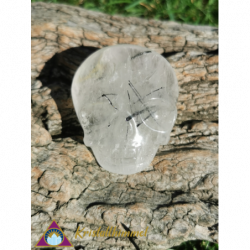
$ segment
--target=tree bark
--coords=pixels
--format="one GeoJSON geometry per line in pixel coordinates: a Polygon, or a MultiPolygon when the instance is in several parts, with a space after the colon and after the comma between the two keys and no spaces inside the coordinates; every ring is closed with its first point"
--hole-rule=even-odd
{"type": "Polygon", "coordinates": [[[141,249],[166,249],[188,240],[202,239],[217,242],[218,238],[218,31],[216,27],[195,26],[162,21],[148,20],[131,17],[112,16],[71,6],[43,3],[32,3],[32,59],[31,78],[32,122],[32,248],[54,218],[74,246],[83,246],[87,249],[135,249],[134,243],[141,249]],[[83,132],[76,117],[70,93],[71,82],[75,71],[84,59],[99,48],[120,43],[138,44],[154,50],[162,54],[175,69],[179,85],[178,116],[168,144],[160,147],[151,165],[143,172],[128,176],[109,173],[99,166],[90,149],[83,144],[83,132]],[[74,238],[77,227],[94,230],[101,226],[103,231],[109,226],[124,230],[122,222],[132,231],[148,230],[146,237],[138,237],[133,242],[127,238],[97,237],[74,238]]]}

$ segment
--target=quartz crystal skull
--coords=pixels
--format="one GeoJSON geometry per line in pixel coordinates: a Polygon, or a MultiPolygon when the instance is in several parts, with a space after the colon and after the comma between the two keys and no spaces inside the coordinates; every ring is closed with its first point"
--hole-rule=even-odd
{"type": "Polygon", "coordinates": [[[73,102],[77,116],[84,131],[84,142],[86,146],[91,147],[98,162],[103,168],[111,172],[121,174],[133,174],[141,171],[150,165],[160,145],[164,145],[168,143],[170,136],[177,114],[176,103],[178,96],[178,86],[176,77],[174,71],[169,63],[164,57],[157,53],[146,48],[134,45],[117,45],[103,48],[95,52],[84,61],[77,70],[73,79],[72,90],[72,94],[73,102]]]}

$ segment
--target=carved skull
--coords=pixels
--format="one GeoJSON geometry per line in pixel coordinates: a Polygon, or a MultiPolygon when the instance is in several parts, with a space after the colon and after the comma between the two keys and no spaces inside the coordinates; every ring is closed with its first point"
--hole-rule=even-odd
{"type": "Polygon", "coordinates": [[[80,66],[74,76],[72,87],[72,96],[75,109],[79,120],[84,132],[84,142],[86,146],[91,147],[98,162],[103,168],[111,172],[121,174],[133,174],[141,171],[150,165],[160,145],[164,145],[168,143],[170,136],[177,114],[176,103],[178,96],[178,86],[175,74],[171,66],[166,59],[157,53],[145,48],[134,45],[115,45],[117,46],[106,47],[97,51],[86,59],[80,66]]]}

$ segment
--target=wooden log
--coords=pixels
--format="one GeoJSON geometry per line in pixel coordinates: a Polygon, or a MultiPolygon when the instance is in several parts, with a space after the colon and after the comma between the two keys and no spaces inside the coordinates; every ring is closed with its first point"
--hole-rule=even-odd
{"type": "Polygon", "coordinates": [[[195,26],[163,21],[149,20],[131,17],[110,16],[105,14],[65,5],[42,3],[32,3],[32,63],[31,71],[32,131],[32,248],[52,220],[55,219],[75,246],[83,246],[90,249],[109,249],[114,246],[118,249],[135,249],[134,243],[141,249],[166,249],[188,240],[201,239],[217,242],[218,238],[218,31],[216,27],[195,26]],[[160,147],[151,165],[143,172],[127,176],[109,173],[99,166],[90,149],[83,144],[83,132],[76,117],[70,93],[72,78],[76,70],[83,60],[99,48],[120,43],[138,44],[154,50],[160,53],[169,61],[176,72],[179,84],[178,113],[177,121],[172,131],[170,142],[166,145],[160,147]],[[130,238],[94,237],[74,238],[77,228],[96,230],[100,225],[103,231],[109,226],[124,230],[121,223],[125,224],[132,232],[148,229],[146,237],[138,237],[132,242],[130,238]]]}

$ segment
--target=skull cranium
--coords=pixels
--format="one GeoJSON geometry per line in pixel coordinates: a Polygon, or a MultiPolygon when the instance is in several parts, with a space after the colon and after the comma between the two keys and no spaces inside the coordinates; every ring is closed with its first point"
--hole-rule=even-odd
{"type": "Polygon", "coordinates": [[[157,53],[145,48],[134,45],[114,45],[116,46],[106,47],[97,51],[85,60],[78,69],[74,77],[72,87],[72,96],[75,109],[79,120],[84,131],[84,141],[85,145],[91,147],[99,164],[105,169],[113,173],[126,174],[133,174],[141,171],[150,165],[160,145],[167,144],[177,115],[176,104],[178,96],[178,86],[175,74],[171,66],[166,59],[157,53]]]}

